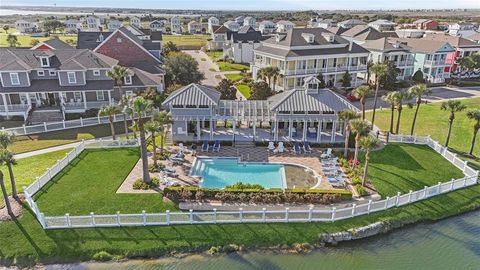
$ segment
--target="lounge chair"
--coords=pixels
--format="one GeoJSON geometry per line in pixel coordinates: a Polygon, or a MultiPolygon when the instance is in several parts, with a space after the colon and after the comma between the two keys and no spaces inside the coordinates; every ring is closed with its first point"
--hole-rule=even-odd
{"type": "Polygon", "coordinates": [[[163,168],[162,170],[166,175],[171,176],[178,176],[178,175],[175,170],[166,168],[163,168]]]}
{"type": "Polygon", "coordinates": [[[277,148],[273,151],[276,153],[281,153],[285,152],[285,150],[283,142],[279,142],[277,148]]]}
{"type": "Polygon", "coordinates": [[[303,147],[303,151],[306,153],[310,153],[312,152],[311,149],[309,142],[304,142],[303,147]]]}
{"type": "Polygon", "coordinates": [[[271,140],[268,144],[267,150],[268,149],[270,151],[274,151],[275,150],[275,146],[273,141],[272,143],[271,140]]]}
{"type": "Polygon", "coordinates": [[[321,156],[319,156],[323,159],[326,158],[330,158],[332,155],[332,149],[330,148],[328,148],[326,152],[321,154],[321,156]]]}
{"type": "Polygon", "coordinates": [[[296,155],[297,154],[301,154],[301,149],[299,143],[295,143],[293,149],[296,155]]]}
{"type": "Polygon", "coordinates": [[[182,144],[184,143],[179,143],[179,151],[183,153],[187,150],[186,149],[184,145],[182,144]]]}
{"type": "Polygon", "coordinates": [[[217,140],[216,140],[213,146],[213,152],[219,152],[220,150],[220,146],[221,148],[220,142],[217,140]]]}
{"type": "Polygon", "coordinates": [[[204,152],[208,152],[209,148],[209,146],[208,141],[204,141],[202,147],[201,151],[204,152]]]}
{"type": "Polygon", "coordinates": [[[166,186],[178,186],[180,185],[178,181],[173,178],[169,177],[162,177],[160,180],[162,181],[160,182],[166,186]]]}

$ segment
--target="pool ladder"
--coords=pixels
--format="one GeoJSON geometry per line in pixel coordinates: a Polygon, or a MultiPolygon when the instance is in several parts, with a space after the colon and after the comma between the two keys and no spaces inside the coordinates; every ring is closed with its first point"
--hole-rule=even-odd
{"type": "Polygon", "coordinates": [[[244,158],[244,154],[241,154],[240,157],[240,161],[243,162],[249,161],[249,153],[246,154],[246,159],[244,158]]]}

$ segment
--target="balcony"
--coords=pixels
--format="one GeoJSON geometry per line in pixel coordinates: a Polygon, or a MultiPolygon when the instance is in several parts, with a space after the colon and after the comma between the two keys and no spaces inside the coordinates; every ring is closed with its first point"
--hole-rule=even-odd
{"type": "Polygon", "coordinates": [[[64,108],[65,112],[73,112],[84,111],[88,109],[99,108],[100,108],[105,105],[107,105],[110,103],[107,101],[103,101],[87,102],[85,103],[82,101],[78,102],[70,102],[64,103],[64,108]]]}
{"type": "Polygon", "coordinates": [[[0,112],[25,112],[29,106],[28,104],[13,104],[9,105],[0,105],[0,112]]]}
{"type": "Polygon", "coordinates": [[[367,70],[367,66],[365,65],[349,66],[343,65],[339,65],[335,67],[317,68],[311,68],[303,69],[289,70],[281,71],[282,74],[287,75],[298,75],[311,74],[326,73],[343,72],[347,71],[347,70],[351,72],[354,71],[359,71],[363,72],[367,70]]]}
{"type": "Polygon", "coordinates": [[[452,61],[451,60],[441,59],[439,60],[425,60],[425,65],[432,66],[448,66],[452,65],[452,61]]]}
{"type": "Polygon", "coordinates": [[[414,65],[414,61],[412,60],[406,60],[402,61],[397,61],[396,63],[396,67],[400,68],[405,67],[410,67],[414,65]]]}

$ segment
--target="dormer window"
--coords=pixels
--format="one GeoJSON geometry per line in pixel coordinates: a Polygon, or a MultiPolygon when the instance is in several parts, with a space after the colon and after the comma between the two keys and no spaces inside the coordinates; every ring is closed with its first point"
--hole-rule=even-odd
{"type": "Polygon", "coordinates": [[[124,81],[125,85],[131,85],[132,83],[132,76],[130,75],[126,75],[128,76],[124,77],[124,81]]]}
{"type": "Polygon", "coordinates": [[[19,77],[18,73],[10,73],[11,84],[14,85],[19,85],[20,83],[19,77]]]}
{"type": "Polygon", "coordinates": [[[48,67],[50,66],[49,59],[48,57],[40,57],[41,67],[48,67]]]}
{"type": "Polygon", "coordinates": [[[310,44],[314,43],[314,35],[310,33],[303,33],[301,34],[303,38],[304,38],[306,42],[310,44]]]}
{"type": "Polygon", "coordinates": [[[49,75],[52,76],[56,76],[56,71],[54,70],[49,70],[49,75]]]}
{"type": "Polygon", "coordinates": [[[73,84],[74,84],[78,81],[76,81],[76,76],[75,72],[67,72],[68,83],[73,84]]]}
{"type": "Polygon", "coordinates": [[[45,71],[43,70],[37,70],[37,76],[41,77],[45,76],[45,71]]]}

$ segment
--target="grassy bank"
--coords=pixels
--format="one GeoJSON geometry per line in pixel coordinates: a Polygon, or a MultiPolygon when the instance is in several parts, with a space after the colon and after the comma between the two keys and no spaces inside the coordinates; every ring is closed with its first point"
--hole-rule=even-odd
{"type": "MultiPolygon", "coordinates": [[[[28,35],[18,35],[17,38],[19,44],[16,46],[26,47],[30,47],[31,45],[32,40],[36,39],[40,41],[41,42],[52,39],[52,38],[57,37],[63,41],[68,42],[66,41],[71,40],[75,45],[77,41],[77,35],[56,35],[56,34],[49,37],[32,37],[28,35]]],[[[0,35],[0,47],[8,47],[9,45],[7,41],[7,35],[0,35]]],[[[13,31],[8,31],[11,32],[13,31]]]]}
{"type": "Polygon", "coordinates": [[[170,41],[174,43],[175,45],[180,46],[199,46],[201,47],[206,45],[209,37],[211,36],[207,35],[163,35],[162,40],[164,44],[170,41]]]}

